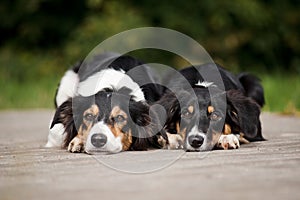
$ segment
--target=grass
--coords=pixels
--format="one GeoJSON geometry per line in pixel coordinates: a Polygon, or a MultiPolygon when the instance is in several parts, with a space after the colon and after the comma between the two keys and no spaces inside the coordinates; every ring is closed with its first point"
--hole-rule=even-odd
{"type": "Polygon", "coordinates": [[[291,114],[300,116],[300,78],[295,75],[290,75],[284,76],[278,73],[273,74],[265,74],[261,76],[263,86],[265,90],[266,106],[264,107],[264,111],[279,112],[283,114],[291,114]]]}
{"type": "MultiPolygon", "coordinates": [[[[0,99],[0,110],[13,109],[21,109],[44,108],[54,108],[54,95],[60,76],[55,77],[43,77],[36,81],[26,81],[19,82],[12,80],[0,80],[0,86],[1,90],[0,99]]],[[[292,75],[284,77],[278,73],[272,74],[264,74],[260,75],[265,91],[266,104],[263,111],[274,112],[278,112],[284,114],[300,115],[300,79],[296,75],[292,75]]]]}
{"type": "Polygon", "coordinates": [[[55,78],[46,78],[36,82],[32,81],[27,81],[20,83],[16,81],[5,81],[1,80],[0,83],[1,90],[0,101],[0,110],[15,109],[20,109],[43,108],[54,108],[54,96],[56,87],[59,80],[55,78]]]}

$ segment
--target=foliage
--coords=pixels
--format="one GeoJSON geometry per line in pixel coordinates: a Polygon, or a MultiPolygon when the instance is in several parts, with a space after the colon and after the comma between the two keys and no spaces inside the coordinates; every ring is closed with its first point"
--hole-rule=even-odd
{"type": "MultiPolygon", "coordinates": [[[[12,99],[16,92],[22,90],[28,102],[35,91],[37,96],[44,96],[41,104],[36,105],[44,106],[52,100],[57,82],[67,68],[78,60],[83,58],[98,44],[105,39],[120,32],[133,28],[147,26],[157,26],[174,29],[190,36],[199,42],[210,54],[215,61],[236,72],[244,70],[260,73],[280,74],[282,71],[286,74],[295,74],[295,77],[300,74],[300,11],[300,0],[237,0],[229,1],[215,0],[178,1],[164,0],[160,1],[138,0],[76,0],[71,2],[64,0],[1,0],[0,5],[0,63],[0,86],[4,92],[0,96],[0,108],[27,107],[35,107],[35,103],[23,104],[12,99]],[[47,94],[37,88],[38,87],[49,90],[47,94]],[[12,97],[6,98],[7,93],[12,97]]],[[[158,51],[135,52],[140,57],[148,62],[154,61],[178,67],[182,67],[182,61],[172,55],[158,51]]],[[[277,90],[270,75],[261,75],[267,91],[267,98],[272,98],[277,90]]],[[[271,107],[276,104],[274,99],[269,99],[271,103],[267,110],[284,110],[286,102],[280,101],[279,107],[271,107]]],[[[288,95],[296,108],[300,110],[300,106],[294,98],[299,98],[298,91],[295,96],[288,95]]],[[[289,84],[299,84],[300,81],[293,81],[289,84]]],[[[278,80],[277,74],[273,80],[278,80]]],[[[289,87],[288,80],[285,87],[289,87]]],[[[295,88],[299,89],[299,85],[295,88]]]]}

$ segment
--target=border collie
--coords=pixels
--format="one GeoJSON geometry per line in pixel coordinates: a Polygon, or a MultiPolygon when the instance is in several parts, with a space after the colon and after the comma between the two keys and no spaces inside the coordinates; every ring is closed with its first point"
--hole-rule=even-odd
{"type": "Polygon", "coordinates": [[[122,56],[112,53],[104,53],[78,63],[72,69],[67,71],[63,77],[57,90],[55,99],[56,111],[49,130],[48,141],[45,147],[61,147],[66,148],[71,152],[81,152],[92,153],[97,151],[101,151],[114,153],[129,150],[145,150],[149,148],[159,148],[158,139],[162,137],[167,140],[163,130],[158,127],[161,127],[157,114],[150,108],[149,104],[158,100],[162,94],[162,89],[156,84],[156,77],[149,67],[145,65],[141,62],[129,56],[122,56]]]}
{"type": "Polygon", "coordinates": [[[264,140],[261,132],[260,113],[260,109],[264,104],[264,93],[259,79],[252,75],[245,73],[236,76],[227,71],[220,66],[213,63],[209,63],[198,66],[185,68],[174,75],[168,83],[168,88],[163,96],[158,103],[165,107],[168,116],[166,121],[165,128],[168,134],[169,144],[170,149],[183,148],[187,151],[204,151],[211,150],[215,148],[227,149],[240,147],[240,143],[247,143],[250,141],[259,141],[264,140]],[[222,84],[216,82],[218,74],[222,84]],[[208,77],[203,76],[208,74],[208,77]]]}

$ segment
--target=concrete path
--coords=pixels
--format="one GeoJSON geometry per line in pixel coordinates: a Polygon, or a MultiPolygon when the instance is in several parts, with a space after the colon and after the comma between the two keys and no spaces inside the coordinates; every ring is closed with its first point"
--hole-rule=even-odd
{"type": "Polygon", "coordinates": [[[242,145],[241,149],[224,151],[219,150],[205,153],[186,153],[182,151],[169,151],[159,150],[143,152],[125,152],[113,155],[100,155],[72,154],[60,149],[47,149],[43,148],[47,138],[47,128],[53,112],[43,110],[39,111],[0,112],[0,200],[11,199],[70,199],[74,200],[91,199],[183,199],[252,199],[282,199],[300,199],[300,118],[296,118],[265,113],[262,116],[264,135],[269,141],[242,145]]]}

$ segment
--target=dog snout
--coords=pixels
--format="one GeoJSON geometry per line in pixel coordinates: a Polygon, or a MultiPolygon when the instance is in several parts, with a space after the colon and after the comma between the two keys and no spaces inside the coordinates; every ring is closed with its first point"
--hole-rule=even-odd
{"type": "Polygon", "coordinates": [[[188,137],[188,141],[191,146],[196,149],[200,147],[203,143],[204,142],[204,138],[202,136],[198,135],[192,135],[188,137]]]}
{"type": "Polygon", "coordinates": [[[92,145],[97,148],[100,148],[104,146],[107,142],[107,136],[101,133],[97,133],[93,135],[92,134],[91,141],[92,145]]]}

